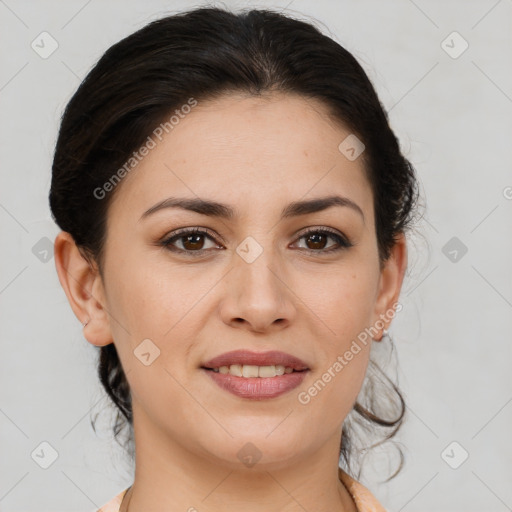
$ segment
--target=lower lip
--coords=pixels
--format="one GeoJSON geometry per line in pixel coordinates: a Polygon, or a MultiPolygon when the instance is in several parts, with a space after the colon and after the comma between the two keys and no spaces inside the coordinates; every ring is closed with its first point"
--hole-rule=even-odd
{"type": "Polygon", "coordinates": [[[297,387],[301,384],[309,370],[284,374],[280,376],[264,378],[258,377],[249,378],[234,376],[230,374],[224,374],[202,368],[218,386],[231,393],[242,398],[246,398],[256,400],[268,399],[277,397],[297,387]]]}

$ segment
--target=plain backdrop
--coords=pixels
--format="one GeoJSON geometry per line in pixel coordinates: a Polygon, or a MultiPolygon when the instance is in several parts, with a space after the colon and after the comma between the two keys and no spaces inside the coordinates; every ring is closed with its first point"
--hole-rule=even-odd
{"type": "MultiPolygon", "coordinates": [[[[405,449],[405,465],[399,476],[386,484],[379,483],[382,468],[388,468],[384,453],[376,455],[361,480],[390,511],[500,512],[512,509],[512,374],[512,164],[512,0],[437,1],[415,0],[369,1],[290,0],[249,4],[255,7],[270,7],[312,22],[351,51],[367,71],[386,109],[403,150],[418,171],[426,212],[410,240],[410,265],[401,298],[404,308],[390,328],[397,349],[399,383],[407,402],[407,419],[397,439],[405,449]]],[[[92,511],[132,483],[132,475],[110,433],[108,403],[96,376],[95,349],[87,343],[58,280],[51,248],[58,229],[51,219],[48,203],[52,155],[62,110],[90,68],[113,43],[160,16],[201,5],[216,5],[181,1],[92,0],[42,1],[0,0],[0,160],[1,164],[0,211],[2,250],[0,254],[0,512],[92,511]],[[34,47],[44,36],[46,52],[59,45],[46,59],[34,47]],[[98,434],[92,430],[89,419],[99,411],[101,419],[98,434]],[[54,455],[58,457],[47,469],[43,467],[54,455]]],[[[227,1],[223,5],[235,9],[250,3],[227,1]]]]}

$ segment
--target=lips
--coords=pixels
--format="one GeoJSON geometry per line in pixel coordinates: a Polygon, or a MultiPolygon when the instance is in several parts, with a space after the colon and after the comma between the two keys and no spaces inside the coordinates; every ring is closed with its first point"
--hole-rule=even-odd
{"type": "Polygon", "coordinates": [[[232,394],[239,398],[251,400],[264,400],[277,398],[290,392],[301,384],[308,374],[308,370],[302,371],[297,371],[279,376],[264,378],[257,377],[251,378],[240,377],[227,374],[216,373],[215,371],[203,369],[202,370],[219,388],[232,394]]]}
{"type": "Polygon", "coordinates": [[[306,363],[300,359],[290,354],[284,352],[278,351],[254,352],[246,350],[235,350],[217,356],[201,365],[202,368],[210,369],[233,365],[237,364],[242,365],[267,366],[280,365],[291,368],[296,371],[300,371],[309,369],[306,363]]]}

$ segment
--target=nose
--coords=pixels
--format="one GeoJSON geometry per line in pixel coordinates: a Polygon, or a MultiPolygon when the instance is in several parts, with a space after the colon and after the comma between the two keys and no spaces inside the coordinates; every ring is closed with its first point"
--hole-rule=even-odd
{"type": "Polygon", "coordinates": [[[222,320],[227,324],[233,327],[244,328],[253,332],[266,333],[286,328],[293,320],[296,314],[296,309],[293,302],[294,295],[286,281],[286,277],[275,259],[271,258],[270,251],[265,251],[254,261],[250,263],[235,255],[234,267],[227,275],[224,282],[225,290],[224,297],[221,307],[222,320]]]}

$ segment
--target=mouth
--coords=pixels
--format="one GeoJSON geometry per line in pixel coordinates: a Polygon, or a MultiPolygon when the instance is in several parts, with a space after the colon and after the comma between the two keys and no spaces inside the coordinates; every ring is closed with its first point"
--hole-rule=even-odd
{"type": "Polygon", "coordinates": [[[210,368],[206,367],[202,367],[203,369],[217,373],[245,378],[270,378],[287,374],[306,372],[308,369],[296,370],[290,367],[286,367],[283,365],[266,365],[262,366],[242,364],[233,364],[231,365],[225,365],[218,367],[210,368]]]}
{"type": "Polygon", "coordinates": [[[303,361],[289,354],[278,351],[272,351],[261,353],[239,350],[220,355],[205,363],[200,367],[222,389],[242,398],[257,400],[277,397],[299,386],[310,369],[303,361]]]}
{"type": "Polygon", "coordinates": [[[230,374],[235,376],[251,378],[256,377],[272,377],[291,373],[304,371],[309,369],[305,362],[295,356],[279,351],[256,352],[245,350],[237,350],[222,354],[202,364],[202,368],[224,374],[230,374]]]}

